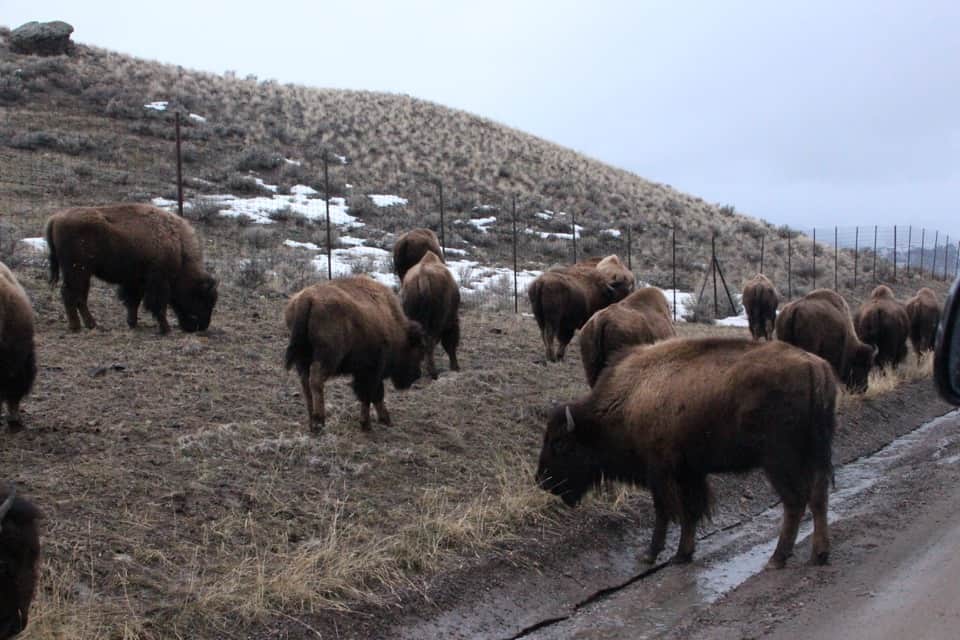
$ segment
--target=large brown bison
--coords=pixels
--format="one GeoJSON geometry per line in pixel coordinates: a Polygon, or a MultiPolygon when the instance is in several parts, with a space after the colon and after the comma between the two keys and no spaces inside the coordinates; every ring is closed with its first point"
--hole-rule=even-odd
{"type": "Polygon", "coordinates": [[[771,340],[773,336],[779,297],[776,289],[771,281],[763,274],[757,274],[746,283],[742,292],[742,303],[746,312],[750,331],[753,338],[758,340],[762,337],[767,340],[771,340]]]}
{"type": "Polygon", "coordinates": [[[431,251],[443,261],[443,254],[437,236],[432,230],[424,228],[418,228],[407,232],[398,237],[394,244],[393,251],[393,260],[395,272],[402,283],[408,270],[418,263],[427,252],[431,251]]]}
{"type": "Polygon", "coordinates": [[[39,513],[31,503],[15,495],[15,489],[0,490],[0,640],[14,637],[27,626],[30,605],[34,596],[39,555],[39,536],[38,525],[39,513]]]}
{"type": "Polygon", "coordinates": [[[891,289],[885,285],[880,285],[873,290],[869,299],[862,304],[855,317],[854,322],[858,336],[864,342],[877,348],[875,364],[881,367],[896,366],[906,357],[910,322],[907,312],[903,304],[896,300],[891,289]]]}
{"type": "Polygon", "coordinates": [[[384,379],[390,378],[397,390],[408,389],[421,375],[420,365],[424,356],[425,342],[422,326],[405,316],[399,300],[391,290],[367,276],[356,276],[313,285],[302,290],[289,301],[285,309],[285,319],[290,335],[285,357],[285,368],[296,367],[300,377],[311,430],[320,431],[325,422],[324,385],[326,380],[337,375],[353,375],[353,391],[361,403],[361,426],[367,430],[370,425],[370,404],[374,403],[380,423],[389,425],[391,421],[384,402],[384,379]]]}
{"type": "Polygon", "coordinates": [[[8,411],[8,427],[12,430],[21,429],[22,423],[19,408],[21,400],[29,393],[36,375],[33,314],[32,306],[24,290],[8,267],[0,262],[0,364],[0,402],[5,403],[8,411]]]}
{"type": "Polygon", "coordinates": [[[831,365],[839,380],[854,392],[863,392],[867,389],[869,372],[873,364],[876,351],[872,346],[864,344],[857,337],[846,301],[836,292],[825,289],[818,289],[799,299],[785,305],[776,318],[776,334],[779,339],[822,357],[831,365]]]}
{"type": "Polygon", "coordinates": [[[761,467],[785,505],[780,540],[767,566],[781,568],[792,551],[800,522],[808,504],[814,516],[812,563],[826,563],[829,550],[827,522],[828,490],[832,475],[831,451],[835,422],[836,379],[826,361],[781,342],[759,342],[747,339],[671,339],[646,347],[637,347],[603,372],[589,395],[551,411],[536,474],[539,484],[573,506],[604,478],[633,483],[650,488],[655,508],[654,533],[644,561],[652,564],[664,547],[668,521],[680,521],[680,543],[673,562],[691,561],[698,522],[709,512],[712,498],[706,475],[714,473],[740,473],[761,467]]]}
{"type": "Polygon", "coordinates": [[[595,313],[582,327],[580,337],[580,349],[587,383],[592,387],[601,372],[618,352],[634,345],[649,344],[675,336],[676,332],[672,323],[670,307],[662,291],[654,287],[644,287],[635,291],[622,300],[595,313]]]}
{"type": "Polygon", "coordinates": [[[599,260],[595,264],[583,263],[549,270],[537,277],[529,286],[528,293],[534,315],[540,329],[548,362],[563,360],[566,349],[574,334],[595,312],[623,299],[633,290],[635,281],[633,274],[625,267],[615,254],[599,260]],[[558,344],[554,352],[554,339],[558,344]]]}
{"type": "Polygon", "coordinates": [[[167,333],[170,329],[166,316],[167,305],[172,307],[182,330],[189,332],[207,329],[217,298],[217,282],[204,268],[201,246],[190,223],[174,214],[145,204],[118,204],[106,206],[69,208],[56,212],[48,219],[45,235],[49,247],[50,281],[54,285],[62,273],[61,291],[70,329],[80,331],[80,317],[89,330],[97,325],[86,304],[92,276],[118,286],[119,297],[127,309],[127,325],[132,328],[136,327],[141,300],[157,320],[160,333],[167,333]]]}
{"type": "Polygon", "coordinates": [[[438,340],[448,355],[451,370],[458,371],[459,367],[456,354],[460,336],[458,312],[460,303],[459,287],[450,272],[437,254],[428,250],[417,264],[407,271],[401,286],[400,295],[403,308],[407,317],[418,322],[422,326],[425,336],[425,357],[428,374],[435,380],[438,376],[434,356],[434,349],[438,340]]]}
{"type": "Polygon", "coordinates": [[[923,353],[934,349],[936,334],[942,310],[936,293],[929,288],[923,287],[917,291],[916,295],[908,300],[906,307],[910,325],[909,332],[910,341],[918,357],[923,353]]]}

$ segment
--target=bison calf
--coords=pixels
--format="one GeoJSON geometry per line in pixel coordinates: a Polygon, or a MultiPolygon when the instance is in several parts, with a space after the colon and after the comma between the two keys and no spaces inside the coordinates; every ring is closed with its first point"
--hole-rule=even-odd
{"type": "Polygon", "coordinates": [[[24,290],[8,267],[0,262],[0,364],[0,402],[5,403],[8,411],[8,426],[12,431],[22,428],[22,423],[19,409],[21,400],[29,393],[36,375],[33,314],[32,306],[24,290]]]}
{"type": "Polygon", "coordinates": [[[443,254],[437,236],[432,230],[424,228],[418,228],[407,232],[398,237],[394,244],[393,251],[393,259],[395,272],[402,284],[408,270],[417,264],[428,251],[434,253],[443,263],[443,254]]]}
{"type": "Polygon", "coordinates": [[[635,280],[633,275],[622,263],[615,254],[599,260],[583,262],[572,266],[551,269],[537,277],[529,286],[528,293],[534,315],[540,329],[547,361],[562,361],[567,347],[574,334],[595,312],[623,299],[633,290],[635,280]],[[558,345],[554,351],[554,340],[558,345]]]}
{"type": "Polygon", "coordinates": [[[801,519],[809,504],[814,520],[812,563],[825,564],[829,551],[827,520],[828,490],[832,474],[831,449],[835,423],[836,380],[826,361],[781,342],[710,338],[670,340],[633,350],[603,373],[588,396],[552,410],[544,438],[537,474],[539,484],[573,506],[605,477],[648,487],[652,494],[655,513],[654,532],[644,560],[652,564],[663,549],[669,521],[680,521],[681,535],[674,562],[688,562],[693,556],[697,524],[710,510],[711,498],[707,474],[746,471],[761,467],[785,506],[779,542],[767,566],[780,568],[791,554],[801,519]]]}
{"type": "Polygon", "coordinates": [[[905,304],[909,320],[909,335],[911,343],[918,357],[924,352],[934,350],[937,329],[942,311],[940,303],[935,292],[927,287],[923,287],[905,304]]]}
{"type": "Polygon", "coordinates": [[[747,315],[750,332],[753,338],[758,340],[762,337],[767,340],[772,340],[779,301],[778,293],[772,282],[764,274],[757,274],[746,283],[742,292],[742,302],[747,315]]]}
{"type": "Polygon", "coordinates": [[[39,552],[38,512],[30,502],[16,496],[13,487],[5,491],[0,490],[0,640],[14,637],[24,629],[28,622],[28,614],[35,590],[39,552]]]}
{"type": "Polygon", "coordinates": [[[97,207],[81,207],[62,210],[52,215],[47,223],[45,234],[49,249],[50,281],[54,285],[62,273],[61,291],[70,329],[77,332],[81,329],[80,317],[89,330],[97,325],[86,304],[92,276],[119,286],[119,296],[127,309],[127,325],[136,328],[141,301],[157,320],[160,333],[170,332],[166,312],[168,305],[172,307],[182,330],[189,332],[207,329],[217,298],[217,281],[204,270],[201,246],[191,225],[177,215],[149,205],[137,204],[119,204],[97,207]]]}
{"type": "Polygon", "coordinates": [[[354,391],[361,404],[361,426],[367,430],[370,425],[370,403],[374,404],[380,422],[389,425],[390,417],[384,402],[384,379],[390,378],[397,389],[408,389],[420,376],[420,364],[426,348],[423,331],[420,324],[405,317],[399,299],[390,289],[366,276],[356,276],[314,285],[302,290],[289,301],[285,309],[285,322],[291,334],[285,357],[285,368],[296,367],[300,377],[311,430],[320,431],[325,424],[324,384],[327,379],[339,375],[352,375],[354,391]]]}
{"type": "Polygon", "coordinates": [[[592,387],[600,373],[611,360],[614,354],[631,346],[652,343],[677,335],[671,319],[670,307],[662,291],[654,287],[643,287],[633,292],[621,301],[595,313],[582,328],[580,336],[580,349],[587,383],[592,387]]]}
{"type": "Polygon", "coordinates": [[[910,322],[904,305],[896,300],[891,289],[883,284],[871,291],[871,297],[861,305],[854,320],[856,331],[862,341],[877,348],[875,363],[882,368],[888,365],[896,367],[906,356],[910,322]]]}
{"type": "Polygon", "coordinates": [[[460,293],[457,283],[438,255],[428,250],[417,264],[408,270],[402,282],[400,293],[403,309],[407,317],[418,322],[423,328],[425,335],[425,357],[428,374],[435,380],[438,376],[433,353],[438,340],[448,355],[451,370],[455,371],[459,370],[456,352],[460,336],[458,312],[460,303],[460,293]]]}
{"type": "Polygon", "coordinates": [[[776,320],[776,334],[779,339],[823,358],[831,365],[838,378],[852,392],[866,392],[868,385],[868,376],[873,364],[876,351],[872,346],[862,343],[857,337],[846,301],[836,292],[825,289],[818,289],[784,306],[776,320]]]}

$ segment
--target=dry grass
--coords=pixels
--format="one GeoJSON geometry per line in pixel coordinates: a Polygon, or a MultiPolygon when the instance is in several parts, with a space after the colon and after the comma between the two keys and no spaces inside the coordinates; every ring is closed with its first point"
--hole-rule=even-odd
{"type": "Polygon", "coordinates": [[[932,379],[933,373],[933,354],[928,352],[918,358],[916,353],[910,348],[906,358],[898,367],[891,369],[875,369],[870,372],[867,391],[862,394],[853,394],[847,391],[845,387],[841,386],[839,398],[840,406],[849,406],[858,403],[871,400],[889,393],[903,384],[912,382],[922,379],[932,379]]]}

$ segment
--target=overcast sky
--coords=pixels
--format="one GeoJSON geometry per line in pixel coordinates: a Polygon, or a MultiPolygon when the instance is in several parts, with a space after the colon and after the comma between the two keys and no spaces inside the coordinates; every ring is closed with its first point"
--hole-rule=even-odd
{"type": "Polygon", "coordinates": [[[137,2],[0,0],[0,21],[14,27],[28,20],[64,19],[75,26],[74,40],[148,58],[216,72],[228,71],[314,86],[401,92],[486,116],[699,196],[775,222],[800,226],[846,224],[909,224],[937,228],[960,239],[960,158],[960,2],[863,0],[607,2],[535,1],[325,1],[137,2]]]}

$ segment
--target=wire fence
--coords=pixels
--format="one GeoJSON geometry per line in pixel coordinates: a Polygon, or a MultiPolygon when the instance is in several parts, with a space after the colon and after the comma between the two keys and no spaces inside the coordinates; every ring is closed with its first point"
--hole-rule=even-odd
{"type": "MultiPolygon", "coordinates": [[[[384,168],[381,156],[346,158],[324,147],[310,162],[250,146],[228,129],[209,125],[201,115],[165,110],[158,102],[136,118],[110,120],[117,129],[84,136],[31,130],[7,140],[0,152],[5,167],[0,183],[59,199],[84,198],[79,204],[101,204],[122,197],[136,201],[150,201],[198,221],[231,216],[244,228],[294,222],[308,240],[286,240],[282,250],[258,240],[253,230],[237,236],[236,264],[223,267],[243,278],[263,261],[274,269],[281,260],[278,251],[306,252],[296,283],[308,282],[310,271],[327,278],[365,271],[394,286],[389,250],[396,235],[419,225],[436,230],[446,261],[462,287],[468,305],[527,313],[526,286],[550,265],[565,265],[590,257],[618,254],[640,281],[665,288],[670,299],[680,295],[674,310],[678,318],[696,311],[715,317],[738,314],[737,294],[744,280],[759,272],[765,273],[788,300],[821,286],[852,294],[877,283],[951,279],[960,271],[960,242],[937,230],[909,226],[777,227],[744,219],[723,208],[710,221],[693,215],[675,201],[642,210],[627,203],[618,211],[595,211],[588,201],[576,209],[550,205],[550,185],[517,193],[478,188],[456,177],[440,177],[400,167],[384,168]],[[113,187],[91,195],[82,185],[92,181],[113,187]]],[[[0,227],[0,248],[7,257],[12,233],[0,227]]],[[[254,286],[263,279],[250,276],[254,286]]],[[[69,117],[61,125],[70,130],[69,117]]]]}

